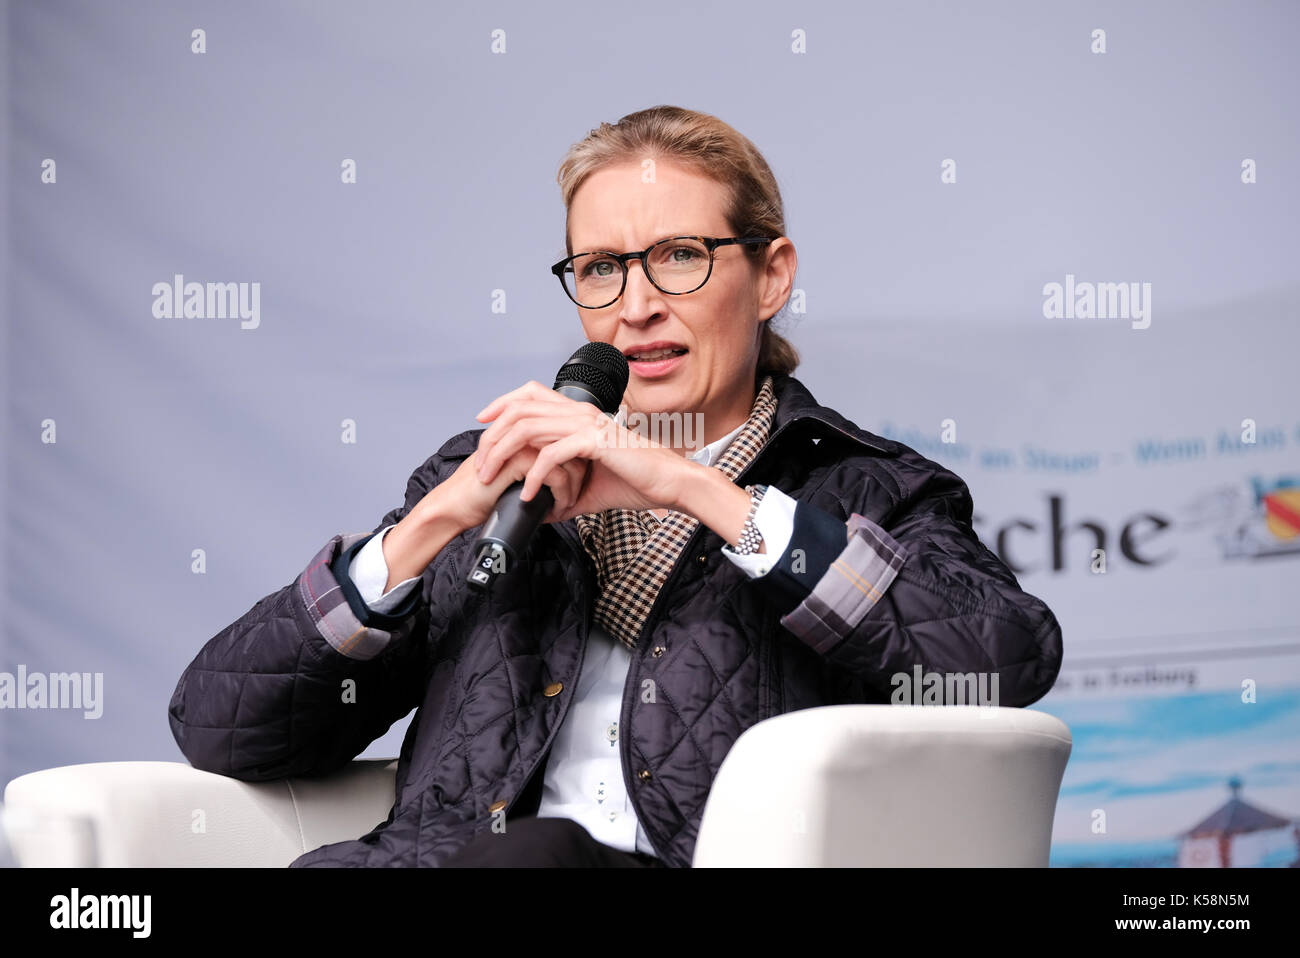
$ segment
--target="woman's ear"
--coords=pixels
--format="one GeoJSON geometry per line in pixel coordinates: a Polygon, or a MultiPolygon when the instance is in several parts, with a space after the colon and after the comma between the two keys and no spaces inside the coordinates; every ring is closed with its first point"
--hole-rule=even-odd
{"type": "Polygon", "coordinates": [[[786,237],[779,237],[769,245],[759,279],[761,285],[759,317],[766,321],[775,315],[789,299],[793,288],[793,278],[797,269],[797,255],[793,242],[786,237]]]}

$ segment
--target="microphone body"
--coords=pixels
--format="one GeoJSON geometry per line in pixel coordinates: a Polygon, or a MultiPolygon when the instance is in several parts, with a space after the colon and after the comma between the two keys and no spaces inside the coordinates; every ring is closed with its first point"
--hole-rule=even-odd
{"type": "MultiPolygon", "coordinates": [[[[524,502],[520,497],[523,486],[522,479],[505,488],[474,545],[475,560],[466,581],[474,590],[483,591],[522,554],[554,501],[551,490],[543,485],[532,500],[524,502]]],[[[606,343],[594,342],[581,347],[559,370],[554,387],[558,393],[579,402],[589,402],[610,415],[617,411],[628,379],[627,361],[618,350],[606,343]]]]}

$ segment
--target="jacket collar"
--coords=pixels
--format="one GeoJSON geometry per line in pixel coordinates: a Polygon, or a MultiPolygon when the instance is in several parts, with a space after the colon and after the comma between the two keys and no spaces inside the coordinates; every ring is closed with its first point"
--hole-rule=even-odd
{"type": "Polygon", "coordinates": [[[784,374],[773,374],[773,386],[778,402],[769,442],[769,446],[783,431],[801,429],[811,431],[814,435],[837,434],[876,452],[893,456],[899,452],[897,444],[859,427],[831,408],[819,404],[802,382],[792,376],[784,374]]]}

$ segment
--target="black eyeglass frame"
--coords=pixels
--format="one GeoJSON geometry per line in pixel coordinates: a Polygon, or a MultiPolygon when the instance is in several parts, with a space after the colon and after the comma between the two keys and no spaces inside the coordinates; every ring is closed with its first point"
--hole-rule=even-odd
{"type": "Polygon", "coordinates": [[[647,279],[665,295],[684,295],[697,291],[706,284],[711,275],[715,260],[714,252],[718,247],[730,245],[753,245],[773,242],[775,238],[763,237],[743,237],[715,238],[692,235],[670,237],[660,240],[643,250],[624,253],[598,250],[571,255],[551,266],[551,271],[558,279],[566,295],[574,304],[583,309],[603,309],[618,301],[625,291],[629,271],[628,262],[634,259],[640,260],[647,279]],[[681,239],[699,240],[709,252],[709,268],[701,282],[693,289],[676,293],[665,290],[656,282],[650,272],[645,269],[645,259],[651,251],[659,245],[681,239]],[[573,272],[571,264],[576,258],[597,255],[610,257],[618,262],[622,271],[622,281],[618,293],[608,302],[600,306],[587,306],[578,302],[564,281],[564,272],[573,272]]]}

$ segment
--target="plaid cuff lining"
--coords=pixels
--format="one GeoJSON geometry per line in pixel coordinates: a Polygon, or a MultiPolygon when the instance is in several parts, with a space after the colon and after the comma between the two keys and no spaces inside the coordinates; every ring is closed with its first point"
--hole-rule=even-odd
{"type": "Polygon", "coordinates": [[[890,587],[907,556],[898,542],[873,521],[854,512],[847,523],[847,545],[803,601],[780,620],[782,625],[818,652],[824,654],[847,637],[890,587]]]}
{"type": "Polygon", "coordinates": [[[318,631],[334,650],[353,660],[364,661],[374,658],[388,646],[393,633],[377,627],[367,627],[358,620],[330,567],[337,554],[368,538],[372,533],[336,535],[317,554],[298,579],[298,590],[305,606],[318,631]]]}

